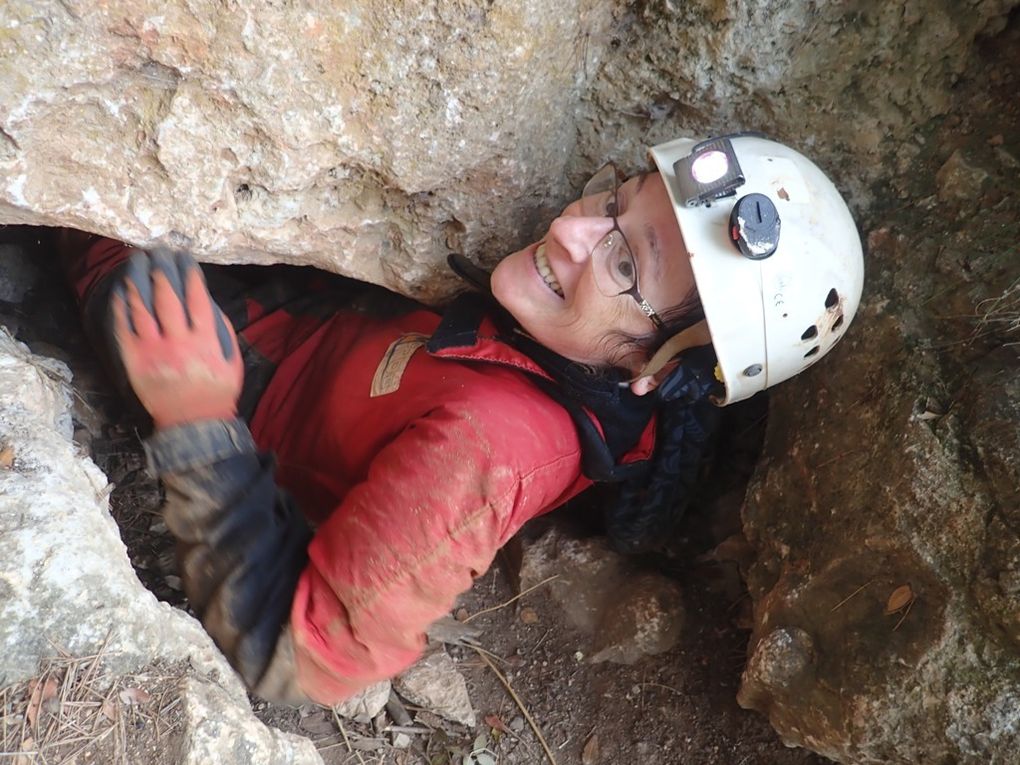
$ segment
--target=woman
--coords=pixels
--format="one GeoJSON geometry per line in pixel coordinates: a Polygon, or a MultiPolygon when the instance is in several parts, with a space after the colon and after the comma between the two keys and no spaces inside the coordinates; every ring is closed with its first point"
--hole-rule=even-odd
{"type": "Polygon", "coordinates": [[[610,529],[624,548],[636,549],[665,531],[684,499],[712,425],[715,406],[737,401],[793,375],[825,354],[850,322],[859,300],[863,270],[859,236],[839,192],[812,163],[791,149],[756,136],[743,134],[701,143],[683,138],[651,149],[658,170],[618,184],[614,167],[603,168],[553,223],[543,240],[505,258],[489,278],[461,261],[453,262],[480,289],[439,314],[420,308],[381,318],[350,310],[303,310],[292,302],[282,307],[249,292],[243,301],[221,298],[229,320],[209,295],[198,267],[187,256],[144,254],[110,240],[99,240],[77,261],[75,283],[87,316],[110,323],[124,373],[156,426],[146,445],[151,465],[167,485],[166,524],[179,540],[179,563],[188,598],[205,626],[250,688],[266,698],[333,703],[410,665],[423,649],[425,628],[443,614],[524,522],[565,502],[596,480],[623,481],[624,489],[608,520],[610,529]]]}

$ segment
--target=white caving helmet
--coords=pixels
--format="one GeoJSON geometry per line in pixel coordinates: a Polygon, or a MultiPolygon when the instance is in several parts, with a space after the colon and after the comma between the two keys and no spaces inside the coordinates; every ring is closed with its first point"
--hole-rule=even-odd
{"type": "Polygon", "coordinates": [[[859,305],[863,282],[863,253],[859,232],[839,191],[815,164],[795,150],[755,134],[740,134],[704,141],[682,138],[655,146],[649,151],[665,182],[687,250],[718,363],[716,374],[725,385],[725,397],[717,400],[720,405],[736,402],[796,375],[823,357],[845,332],[859,305]]]}

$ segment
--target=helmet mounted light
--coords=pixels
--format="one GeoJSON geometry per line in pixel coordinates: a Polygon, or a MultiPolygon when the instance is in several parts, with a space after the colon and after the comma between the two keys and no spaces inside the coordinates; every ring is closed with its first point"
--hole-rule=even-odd
{"type": "Polygon", "coordinates": [[[673,168],[683,204],[689,207],[696,207],[733,194],[746,181],[729,137],[724,137],[702,142],[695,146],[691,153],[675,162],[673,168]]]}
{"type": "MultiPolygon", "coordinates": [[[[717,403],[724,405],[745,399],[803,371],[829,352],[843,335],[859,306],[864,274],[863,251],[857,226],[841,193],[815,163],[792,148],[751,131],[713,137],[706,141],[681,136],[650,148],[650,154],[663,179],[684,242],[717,361],[715,376],[725,388],[717,403]]],[[[669,354],[675,359],[682,346],[696,347],[704,338],[672,346],[689,329],[666,341],[652,359],[669,354]]]]}

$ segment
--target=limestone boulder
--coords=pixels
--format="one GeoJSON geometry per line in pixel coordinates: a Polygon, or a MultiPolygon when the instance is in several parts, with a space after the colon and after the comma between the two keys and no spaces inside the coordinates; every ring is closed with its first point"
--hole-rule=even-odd
{"type": "Polygon", "coordinates": [[[583,653],[592,663],[606,662],[633,664],[645,657],[667,652],[676,645],[681,635],[686,614],[681,589],[675,580],[659,573],[643,571],[636,562],[612,550],[605,538],[575,539],[553,528],[524,548],[520,572],[522,591],[542,584],[566,620],[589,639],[583,653]]]}
{"type": "Polygon", "coordinates": [[[11,0],[0,8],[0,222],[76,226],[146,245],[162,242],[190,249],[207,261],[312,264],[427,298],[445,289],[439,267],[450,250],[492,254],[525,239],[543,201],[564,196],[563,168],[575,138],[576,111],[604,46],[589,43],[585,30],[602,30],[612,18],[612,5],[541,0],[396,5],[369,0],[340,3],[244,3],[213,0],[115,0],[98,4],[81,0],[11,0]],[[590,62],[580,66],[582,49],[590,62]]]}
{"type": "MultiPolygon", "coordinates": [[[[1020,235],[1020,204],[1013,193],[1016,169],[997,152],[995,136],[1005,129],[1010,147],[1020,142],[1020,117],[1011,89],[991,89],[957,105],[944,123],[930,125],[932,140],[909,176],[892,181],[891,195],[907,190],[907,204],[889,200],[874,212],[868,242],[866,297],[854,326],[833,357],[774,392],[764,455],[743,510],[744,527],[758,555],[747,571],[756,623],[738,701],[767,715],[786,741],[854,765],[925,763],[1013,764],[1020,749],[1020,403],[1020,266],[1015,243],[1020,235]],[[945,194],[950,175],[966,179],[945,194]]],[[[994,46],[967,71],[972,83],[981,83],[992,66],[1014,73],[1018,62],[994,46]]],[[[1001,44],[1015,46],[1020,33],[1014,28],[1001,44]]]]}
{"type": "Polygon", "coordinates": [[[762,129],[814,155],[862,205],[871,182],[914,161],[916,125],[946,112],[971,48],[1002,29],[1015,0],[975,0],[965,12],[937,0],[894,0],[859,8],[836,3],[711,0],[630,4],[584,0],[467,1],[396,5],[373,0],[247,4],[214,0],[9,0],[0,6],[0,222],[75,226],[146,245],[161,243],[190,249],[207,262],[309,263],[426,299],[440,299],[457,287],[442,263],[450,250],[490,263],[534,238],[598,165],[615,156],[628,171],[643,167],[646,146],[677,135],[762,129]]]}
{"type": "Polygon", "coordinates": [[[103,473],[72,444],[70,373],[64,364],[34,355],[0,329],[0,688],[39,675],[40,662],[55,656],[104,656],[100,678],[113,679],[154,665],[182,667],[178,689],[185,723],[166,746],[181,752],[181,763],[288,763],[302,765],[322,762],[310,741],[267,728],[253,716],[244,687],[195,619],[157,599],[138,581],[107,505],[110,488],[103,473]]]}

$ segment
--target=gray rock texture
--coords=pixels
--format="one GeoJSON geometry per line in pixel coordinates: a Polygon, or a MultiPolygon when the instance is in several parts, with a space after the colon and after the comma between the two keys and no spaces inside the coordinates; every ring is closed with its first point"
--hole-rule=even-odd
{"type": "Polygon", "coordinates": [[[790,140],[817,157],[862,202],[869,184],[886,173],[889,147],[905,142],[895,162],[910,163],[916,124],[946,112],[976,37],[1000,31],[1015,0],[972,0],[965,11],[947,0],[894,0],[870,4],[713,0],[629,4],[588,0],[500,2],[477,0],[400,6],[368,0],[329,4],[304,1],[252,4],[211,0],[7,0],[0,9],[0,222],[75,226],[149,246],[158,242],[188,248],[207,261],[311,263],[425,298],[438,298],[456,287],[441,264],[450,249],[490,262],[526,242],[576,191],[584,176],[611,156],[632,170],[645,164],[645,147],[678,134],[757,128],[790,140]]]}
{"type": "Polygon", "coordinates": [[[78,226],[145,245],[160,241],[190,248],[207,260],[309,263],[420,295],[443,291],[434,273],[449,249],[489,252],[512,243],[542,201],[563,195],[563,166],[576,135],[576,112],[605,44],[596,44],[612,19],[613,6],[588,0],[417,4],[399,6],[367,0],[342,3],[223,3],[216,0],[117,0],[99,5],[81,0],[11,0],[0,8],[0,221],[78,226]]]}
{"type": "MultiPolygon", "coordinates": [[[[441,263],[451,249],[488,263],[532,238],[602,161],[615,156],[628,171],[645,165],[644,147],[675,136],[760,128],[810,153],[847,193],[870,241],[865,304],[846,340],[831,358],[776,391],[765,457],[744,510],[745,531],[758,553],[747,572],[755,607],[755,626],[740,701],[768,715],[785,739],[846,763],[1013,763],[1020,748],[1020,506],[1018,344],[1017,66],[1017,0],[886,0],[869,3],[819,3],[814,0],[651,0],[641,3],[534,0],[389,4],[366,0],[327,4],[303,0],[255,4],[226,0],[8,0],[0,5],[0,222],[75,226],[147,245],[186,246],[206,261],[313,264],[432,300],[456,289],[441,263]],[[906,584],[913,599],[891,614],[889,598],[906,584]]],[[[13,468],[1,472],[0,680],[26,678],[55,635],[70,652],[89,651],[109,632],[114,666],[133,667],[138,656],[188,655],[202,676],[216,669],[230,697],[243,704],[241,691],[195,623],[147,598],[134,579],[101,501],[106,479],[73,452],[58,367],[26,360],[17,348],[3,352],[0,421],[14,449],[13,468]]]]}
{"type": "Polygon", "coordinates": [[[924,125],[926,139],[909,173],[894,175],[872,212],[866,296],[858,321],[832,359],[774,393],[764,455],[743,510],[745,531],[758,553],[747,578],[755,604],[755,627],[738,701],[767,715],[788,743],[806,746],[842,763],[1014,763],[1020,748],[1020,367],[1020,201],[1016,198],[1014,156],[1020,143],[1020,114],[1014,98],[1020,33],[1015,22],[1001,39],[986,44],[961,76],[962,95],[947,118],[924,125]]]}
{"type": "Polygon", "coordinates": [[[80,455],[71,440],[70,375],[63,363],[35,356],[0,329],[0,439],[6,455],[0,461],[0,688],[38,675],[40,662],[61,650],[72,656],[89,656],[103,649],[105,673],[112,676],[135,672],[156,662],[166,665],[181,663],[190,666],[180,690],[186,721],[172,746],[181,745],[181,763],[321,763],[312,743],[269,729],[253,717],[244,688],[196,620],[157,599],[139,583],[108,510],[106,478],[90,460],[80,455]]]}
{"type": "Polygon", "coordinates": [[[413,666],[394,679],[394,688],[407,700],[455,722],[471,727],[475,725],[476,714],[470,699],[465,679],[460,673],[454,661],[440,646],[426,655],[413,666]]]}
{"type": "Polygon", "coordinates": [[[391,682],[387,680],[368,687],[336,706],[335,710],[340,716],[364,723],[369,723],[385,708],[391,693],[391,682]]]}
{"type": "Polygon", "coordinates": [[[634,562],[611,550],[605,538],[570,539],[554,528],[525,548],[520,571],[522,590],[542,583],[572,626],[591,637],[582,653],[590,661],[632,664],[643,657],[662,653],[675,646],[680,636],[685,614],[680,587],[674,580],[660,574],[642,571],[634,562]]]}

